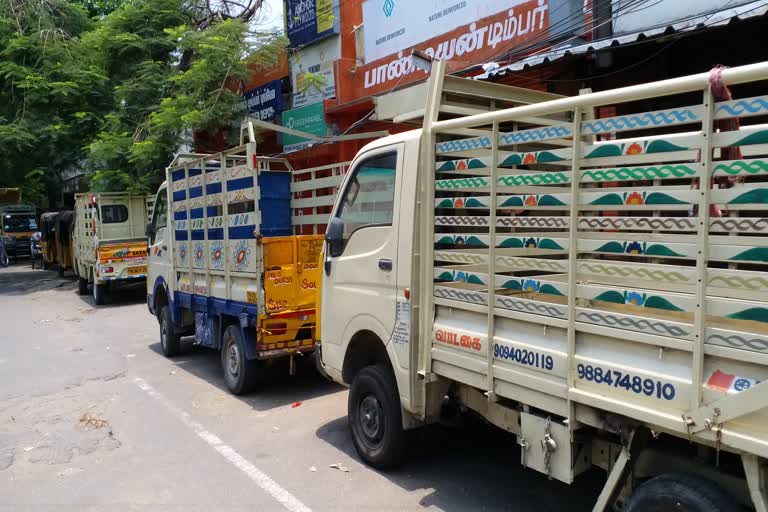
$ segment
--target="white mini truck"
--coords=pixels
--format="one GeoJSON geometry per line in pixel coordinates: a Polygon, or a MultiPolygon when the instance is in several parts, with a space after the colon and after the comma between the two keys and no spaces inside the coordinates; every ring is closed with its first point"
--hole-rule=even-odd
{"type": "MultiPolygon", "coordinates": [[[[348,413],[352,438],[360,456],[374,467],[387,468],[403,460],[408,430],[438,420],[447,401],[473,411],[517,437],[522,465],[569,484],[592,465],[605,469],[609,475],[594,509],[710,511],[734,511],[743,506],[766,512],[766,458],[768,454],[768,279],[768,125],[768,96],[758,95],[768,81],[768,63],[566,98],[444,76],[444,63],[434,62],[430,81],[422,88],[423,128],[381,139],[364,147],[355,158],[337,196],[324,247],[320,341],[324,370],[335,380],[350,386],[348,413]],[[469,98],[463,105],[443,99],[462,93],[469,98]],[[730,87],[736,100],[722,99],[722,86],[730,87]]],[[[396,100],[408,104],[407,92],[396,100]]]]}

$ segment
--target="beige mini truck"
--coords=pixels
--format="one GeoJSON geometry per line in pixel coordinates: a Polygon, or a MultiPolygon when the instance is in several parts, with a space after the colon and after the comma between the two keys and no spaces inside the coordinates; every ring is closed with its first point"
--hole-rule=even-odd
{"type": "Polygon", "coordinates": [[[126,193],[86,193],[76,195],[73,231],[74,270],[78,278],[78,292],[82,295],[87,294],[90,285],[95,305],[104,305],[107,290],[117,290],[119,286],[146,280],[148,248],[145,231],[150,212],[151,198],[145,195],[137,195],[126,193]]]}
{"type": "Polygon", "coordinates": [[[751,509],[766,512],[768,436],[768,126],[761,124],[768,114],[768,62],[613,90],[564,97],[445,76],[443,62],[433,62],[430,81],[419,89],[399,91],[379,102],[423,115],[423,128],[380,139],[364,147],[354,159],[337,195],[324,246],[318,338],[322,364],[332,379],[349,386],[348,417],[351,437],[362,460],[376,468],[388,469],[407,458],[408,431],[439,420],[444,409],[473,411],[511,435],[519,450],[519,460],[509,461],[569,484],[596,465],[608,475],[593,510],[719,512],[751,509]],[[724,85],[733,89],[734,100],[722,94],[724,85]]]}

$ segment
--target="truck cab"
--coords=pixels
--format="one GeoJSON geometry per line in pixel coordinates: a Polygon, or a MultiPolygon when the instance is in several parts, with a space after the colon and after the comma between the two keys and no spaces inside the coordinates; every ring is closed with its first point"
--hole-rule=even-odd
{"type": "Polygon", "coordinates": [[[34,205],[23,203],[14,203],[12,204],[0,204],[0,236],[2,236],[6,247],[6,251],[10,258],[30,257],[30,239],[34,232],[38,231],[37,217],[34,205]]]}

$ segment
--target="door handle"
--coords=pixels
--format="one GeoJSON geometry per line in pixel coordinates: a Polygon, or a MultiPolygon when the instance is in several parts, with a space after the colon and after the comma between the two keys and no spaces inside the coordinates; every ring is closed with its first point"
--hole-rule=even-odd
{"type": "Polygon", "coordinates": [[[385,258],[383,258],[378,260],[378,266],[381,270],[386,271],[391,271],[393,268],[393,263],[391,259],[385,258]]]}

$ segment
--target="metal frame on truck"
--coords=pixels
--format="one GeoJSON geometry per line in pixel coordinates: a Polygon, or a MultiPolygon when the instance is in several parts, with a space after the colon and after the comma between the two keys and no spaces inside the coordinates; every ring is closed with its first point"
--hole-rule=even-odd
{"type": "MultiPolygon", "coordinates": [[[[338,196],[343,199],[360,162],[387,149],[400,155],[393,227],[399,248],[412,245],[412,253],[397,262],[396,311],[384,328],[350,319],[342,296],[323,306],[322,324],[334,322],[333,329],[321,330],[323,361],[330,376],[352,386],[349,408],[353,439],[363,459],[382,468],[398,460],[403,445],[396,418],[408,429],[439,418],[446,396],[517,436],[523,465],[568,483],[594,464],[610,473],[595,510],[623,502],[628,510],[643,510],[655,499],[684,501],[689,510],[732,510],[737,502],[766,511],[764,458],[768,457],[768,196],[768,125],[768,96],[758,95],[768,77],[766,63],[447,119],[440,119],[446,84],[457,80],[444,75],[444,63],[435,61],[429,83],[422,130],[377,141],[360,150],[338,196]],[[403,178],[418,175],[412,190],[403,178]],[[403,409],[391,407],[393,392],[403,409]],[[598,107],[614,113],[597,118],[598,107]],[[737,100],[722,91],[733,86],[737,100]]],[[[334,254],[332,246],[343,240],[342,202],[337,200],[327,237],[323,292],[360,257],[334,254]]]]}

